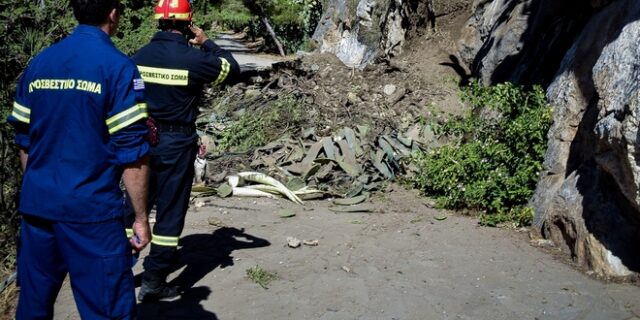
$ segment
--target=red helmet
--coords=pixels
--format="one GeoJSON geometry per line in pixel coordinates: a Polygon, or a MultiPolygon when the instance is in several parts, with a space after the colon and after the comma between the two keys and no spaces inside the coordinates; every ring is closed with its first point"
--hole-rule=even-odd
{"type": "Polygon", "coordinates": [[[155,15],[154,16],[155,20],[166,19],[175,20],[192,21],[192,13],[190,4],[190,0],[160,0],[154,10],[155,15]]]}

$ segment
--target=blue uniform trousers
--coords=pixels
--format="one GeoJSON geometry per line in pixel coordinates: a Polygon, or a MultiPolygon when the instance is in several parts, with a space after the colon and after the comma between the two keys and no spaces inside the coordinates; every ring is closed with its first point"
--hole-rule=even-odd
{"type": "MultiPolygon", "coordinates": [[[[194,133],[170,132],[159,132],[160,141],[157,146],[152,147],[150,161],[149,204],[150,209],[154,204],[156,208],[156,221],[153,227],[153,237],[149,254],[144,260],[144,270],[160,277],[164,277],[170,273],[177,262],[177,254],[178,240],[184,228],[185,218],[189,205],[189,200],[194,174],[194,163],[197,152],[197,136],[194,129],[194,133]]],[[[134,216],[130,209],[127,225],[132,226],[134,216]]]]}
{"type": "Polygon", "coordinates": [[[97,223],[67,223],[51,221],[23,214],[18,252],[18,277],[20,292],[16,316],[18,320],[53,319],[53,304],[68,272],[77,307],[82,319],[133,319],[135,310],[134,283],[131,268],[131,247],[124,231],[124,225],[121,219],[97,223]]]}

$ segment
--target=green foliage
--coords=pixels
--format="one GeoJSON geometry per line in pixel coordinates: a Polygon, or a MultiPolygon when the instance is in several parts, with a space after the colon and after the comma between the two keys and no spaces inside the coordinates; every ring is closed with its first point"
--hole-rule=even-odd
{"type": "Polygon", "coordinates": [[[539,86],[530,91],[508,83],[487,87],[475,83],[463,90],[462,98],[471,104],[472,110],[465,116],[448,121],[436,129],[439,134],[450,136],[454,142],[429,152],[416,154],[413,160],[420,170],[412,182],[418,189],[429,195],[436,197],[437,203],[440,207],[454,209],[468,208],[487,212],[482,221],[487,225],[494,225],[500,222],[513,221],[523,226],[530,222],[530,210],[521,208],[533,194],[539,173],[542,169],[542,162],[546,148],[546,135],[551,123],[551,111],[546,102],[543,90],[539,86]]]}
{"type": "Polygon", "coordinates": [[[156,0],[123,0],[122,2],[126,8],[124,13],[121,17],[118,32],[112,39],[116,46],[123,52],[128,55],[132,55],[142,46],[148,42],[157,30],[157,23],[153,18],[153,9],[157,2],[156,0]]]}
{"type": "Polygon", "coordinates": [[[220,27],[226,29],[241,30],[257,22],[256,17],[252,15],[251,11],[239,1],[221,1],[220,3],[214,6],[212,10],[205,14],[202,19],[211,23],[215,23],[220,27]]]}
{"type": "MultiPolygon", "coordinates": [[[[196,2],[196,8],[205,12],[202,16],[203,21],[216,24],[220,27],[237,30],[247,29],[252,37],[263,37],[271,47],[275,47],[270,36],[260,18],[265,16],[269,19],[276,34],[287,52],[293,52],[302,48],[309,47],[308,42],[318,23],[322,10],[322,4],[317,0],[278,0],[272,1],[225,0],[214,2],[209,9],[209,1],[196,2]]],[[[198,11],[195,16],[198,17],[198,11]]]]}
{"type": "Polygon", "coordinates": [[[534,212],[533,208],[525,206],[517,206],[506,212],[500,212],[492,214],[484,214],[480,215],[480,225],[486,226],[495,227],[501,224],[510,222],[517,226],[526,226],[530,225],[532,221],[534,216],[534,212]]]}
{"type": "Polygon", "coordinates": [[[278,138],[292,127],[297,128],[302,120],[302,105],[293,97],[288,96],[271,102],[255,112],[246,113],[237,121],[223,131],[218,148],[222,151],[246,152],[256,147],[265,145],[265,144],[278,138]]]}
{"type": "Polygon", "coordinates": [[[17,207],[21,177],[21,172],[19,168],[18,152],[13,143],[13,133],[8,125],[2,124],[0,127],[0,179],[2,182],[2,188],[0,192],[0,275],[4,270],[12,268],[15,261],[15,240],[17,236],[18,224],[17,211],[17,207]]]}

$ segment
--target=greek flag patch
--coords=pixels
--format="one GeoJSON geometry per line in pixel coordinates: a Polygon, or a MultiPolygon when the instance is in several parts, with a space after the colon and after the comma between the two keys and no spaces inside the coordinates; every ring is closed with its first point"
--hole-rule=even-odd
{"type": "Polygon", "coordinates": [[[143,79],[139,78],[140,79],[134,79],[133,82],[133,89],[136,91],[144,90],[145,88],[144,82],[143,79]]]}

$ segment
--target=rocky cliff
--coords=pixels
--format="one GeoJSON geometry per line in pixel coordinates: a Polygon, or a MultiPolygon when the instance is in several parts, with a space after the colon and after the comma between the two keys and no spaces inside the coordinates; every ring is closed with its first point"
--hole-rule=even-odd
{"type": "Polygon", "coordinates": [[[431,0],[329,0],[324,3],[324,14],[312,38],[318,45],[320,53],[334,53],[345,65],[362,68],[380,56],[394,56],[401,53],[404,43],[413,31],[421,29],[436,18],[432,9],[431,0]]]}
{"type": "Polygon", "coordinates": [[[581,266],[603,277],[635,277],[640,270],[640,257],[637,253],[640,243],[640,133],[640,26],[640,2],[633,0],[556,1],[552,0],[485,0],[474,2],[472,14],[460,40],[460,55],[469,65],[473,73],[485,83],[509,81],[522,84],[540,83],[548,86],[547,95],[554,109],[554,124],[549,133],[549,143],[542,175],[532,203],[536,210],[535,225],[545,237],[551,239],[581,266]]]}

